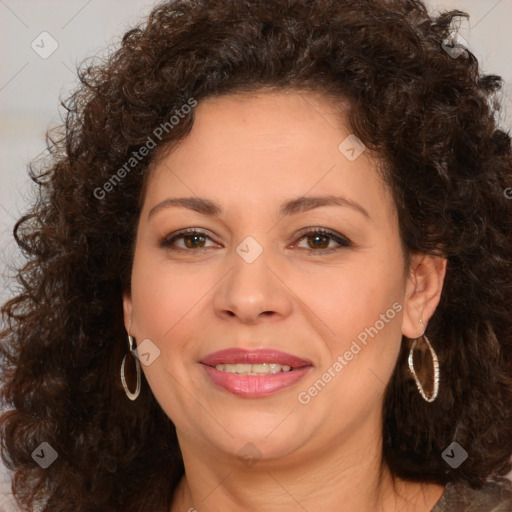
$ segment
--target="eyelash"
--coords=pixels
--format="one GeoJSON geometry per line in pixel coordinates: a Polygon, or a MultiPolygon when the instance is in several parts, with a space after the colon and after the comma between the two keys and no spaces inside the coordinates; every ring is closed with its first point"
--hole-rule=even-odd
{"type": "MultiPolygon", "coordinates": [[[[350,240],[343,236],[322,228],[316,228],[309,231],[303,232],[298,236],[297,243],[309,236],[321,236],[333,240],[340,245],[338,247],[322,249],[313,249],[299,248],[306,251],[309,256],[313,253],[320,254],[328,253],[353,246],[350,240]]],[[[164,238],[160,243],[161,247],[173,250],[186,251],[190,252],[191,251],[199,252],[208,248],[207,247],[197,248],[199,249],[179,248],[173,247],[173,243],[177,240],[187,235],[197,235],[213,241],[210,237],[203,232],[193,228],[189,228],[180,231],[173,235],[164,238]]]]}

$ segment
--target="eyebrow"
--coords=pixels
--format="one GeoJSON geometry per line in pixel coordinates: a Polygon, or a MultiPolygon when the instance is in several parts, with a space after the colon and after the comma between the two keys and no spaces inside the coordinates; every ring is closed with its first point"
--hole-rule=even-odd
{"type": "MultiPolygon", "coordinates": [[[[285,202],[280,207],[280,216],[288,216],[301,213],[316,208],[324,206],[337,206],[350,208],[360,213],[367,218],[371,220],[371,217],[365,208],[358,203],[345,197],[339,196],[328,195],[326,196],[305,196],[285,202]]],[[[181,207],[186,208],[207,216],[220,216],[222,212],[220,205],[214,201],[205,198],[195,197],[185,197],[181,198],[167,198],[153,207],[148,214],[148,219],[160,210],[172,207],[181,207]]]]}

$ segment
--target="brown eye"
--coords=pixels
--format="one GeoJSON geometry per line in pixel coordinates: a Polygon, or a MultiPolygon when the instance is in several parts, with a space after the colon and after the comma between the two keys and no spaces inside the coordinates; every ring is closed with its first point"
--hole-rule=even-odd
{"type": "Polygon", "coordinates": [[[169,237],[163,239],[160,245],[166,248],[172,248],[184,250],[190,249],[194,250],[201,249],[206,249],[205,244],[207,240],[211,240],[211,238],[203,232],[192,229],[183,230],[169,237]],[[183,245],[176,244],[176,241],[181,239],[183,240],[183,245]]]}
{"type": "Polygon", "coordinates": [[[205,239],[205,237],[201,235],[197,234],[188,234],[182,236],[183,239],[186,247],[189,248],[203,247],[205,239]]]}
{"type": "Polygon", "coordinates": [[[314,234],[316,235],[307,235],[305,238],[307,239],[308,243],[311,248],[317,248],[324,249],[328,248],[329,244],[332,240],[327,236],[319,234],[314,234]]]}
{"type": "Polygon", "coordinates": [[[305,239],[309,247],[302,247],[310,254],[313,252],[321,252],[325,251],[329,252],[344,247],[351,247],[352,245],[348,239],[342,235],[322,229],[317,229],[305,233],[301,235],[299,242],[305,239]],[[330,242],[335,242],[338,246],[329,247],[330,242]]]}

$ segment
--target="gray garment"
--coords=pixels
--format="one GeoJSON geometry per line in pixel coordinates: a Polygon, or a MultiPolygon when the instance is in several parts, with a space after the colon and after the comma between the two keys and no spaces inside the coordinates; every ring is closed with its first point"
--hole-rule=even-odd
{"type": "Polygon", "coordinates": [[[431,512],[512,512],[512,482],[506,480],[502,482],[489,482],[482,488],[478,490],[473,489],[464,483],[451,483],[447,484],[445,491],[441,498],[431,510],[431,512]]]}

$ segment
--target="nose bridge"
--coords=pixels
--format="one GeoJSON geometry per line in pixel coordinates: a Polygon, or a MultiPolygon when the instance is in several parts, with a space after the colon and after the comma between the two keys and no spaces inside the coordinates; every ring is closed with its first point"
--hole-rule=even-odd
{"type": "Polygon", "coordinates": [[[244,322],[255,322],[262,313],[278,315],[287,315],[290,310],[290,300],[283,285],[276,277],[271,270],[273,260],[270,248],[264,248],[253,236],[248,236],[238,245],[232,255],[232,269],[223,281],[215,299],[215,307],[217,314],[235,316],[244,322]]]}

